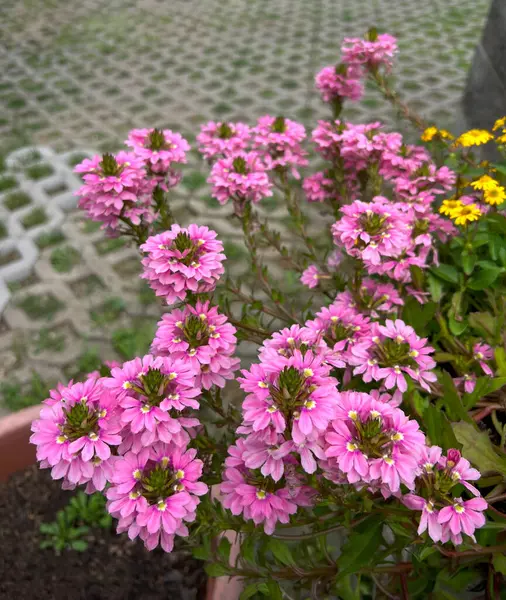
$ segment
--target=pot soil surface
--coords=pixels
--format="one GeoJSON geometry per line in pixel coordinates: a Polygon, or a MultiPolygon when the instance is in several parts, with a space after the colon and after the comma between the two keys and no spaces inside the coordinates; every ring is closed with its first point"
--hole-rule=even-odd
{"type": "Polygon", "coordinates": [[[88,549],[82,553],[67,549],[58,557],[52,549],[40,550],[39,545],[43,537],[38,530],[41,522],[53,522],[57,511],[66,506],[73,492],[63,491],[60,482],[52,481],[49,471],[33,467],[12,476],[6,484],[0,484],[0,598],[31,600],[169,600],[200,600],[205,597],[206,577],[201,564],[185,551],[176,549],[168,555],[159,549],[149,553],[139,541],[131,542],[125,534],[117,535],[114,530],[92,529],[87,537],[88,549]]]}

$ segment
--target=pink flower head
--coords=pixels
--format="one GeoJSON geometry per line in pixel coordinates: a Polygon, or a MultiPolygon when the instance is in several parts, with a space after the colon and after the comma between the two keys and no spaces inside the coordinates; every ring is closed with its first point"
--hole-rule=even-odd
{"type": "Polygon", "coordinates": [[[351,345],[358,342],[363,338],[369,336],[370,332],[369,319],[360,314],[349,311],[341,305],[336,305],[335,303],[323,308],[317,313],[317,317],[315,320],[307,321],[305,325],[313,332],[315,336],[321,336],[332,350],[326,358],[327,362],[336,367],[345,367],[347,363],[349,349],[351,345]]]}
{"type": "Polygon", "coordinates": [[[460,498],[455,498],[452,505],[443,507],[439,513],[438,520],[442,527],[442,542],[451,539],[456,545],[461,543],[461,534],[463,533],[469,536],[474,540],[474,533],[475,529],[480,528],[485,524],[486,520],[483,513],[487,508],[487,503],[482,497],[478,497],[465,501],[460,498]]]}
{"type": "Polygon", "coordinates": [[[242,371],[244,377],[238,379],[244,391],[250,392],[243,403],[243,421],[245,426],[251,426],[253,431],[271,429],[282,434],[291,423],[291,438],[297,443],[301,443],[315,432],[323,432],[334,415],[336,396],[336,380],[329,376],[330,367],[324,362],[321,355],[308,351],[303,354],[296,349],[291,356],[287,358],[280,355],[272,360],[267,370],[263,364],[255,365],[248,371],[242,371]]]}
{"type": "Polygon", "coordinates": [[[223,388],[226,379],[233,379],[235,370],[239,367],[239,359],[233,357],[237,344],[236,329],[227,321],[227,317],[219,313],[217,307],[210,306],[209,302],[199,302],[194,307],[188,304],[182,310],[178,309],[163,315],[158,327],[152,347],[154,354],[179,359],[189,366],[196,377],[196,386],[210,389],[213,384],[223,388]]]}
{"type": "Polygon", "coordinates": [[[486,361],[491,361],[494,357],[494,352],[491,346],[482,343],[478,343],[473,346],[473,357],[479,364],[481,368],[487,375],[492,376],[494,375],[494,372],[486,361]]]}
{"type": "Polygon", "coordinates": [[[336,190],[334,181],[329,177],[325,171],[318,172],[304,178],[302,186],[307,198],[308,202],[316,202],[323,203],[324,201],[336,199],[338,195],[336,190]]]}
{"type": "Polygon", "coordinates": [[[392,59],[397,50],[397,42],[395,38],[388,34],[378,34],[375,32],[369,32],[368,39],[352,38],[345,38],[341,49],[344,63],[353,66],[366,66],[372,69],[378,69],[378,67],[383,66],[389,71],[392,67],[393,63],[392,59]]]}
{"type": "Polygon", "coordinates": [[[95,475],[96,467],[102,472],[103,464],[113,459],[110,449],[117,446],[123,441],[119,433],[121,426],[118,416],[116,399],[103,385],[103,380],[89,379],[83,383],[77,383],[59,389],[58,394],[62,397],[54,403],[54,395],[45,402],[40,414],[40,418],[32,423],[32,434],[30,441],[37,446],[37,458],[45,466],[52,468],[51,474],[54,479],[63,479],[71,486],[87,483],[95,478],[96,489],[103,489],[105,483],[100,474],[95,475]]]}
{"type": "Polygon", "coordinates": [[[277,360],[279,356],[286,358],[292,357],[297,350],[304,355],[307,351],[324,356],[328,354],[329,350],[321,335],[307,327],[302,327],[299,325],[293,325],[278,332],[273,333],[272,337],[265,340],[259,351],[259,355],[263,368],[269,372],[271,364],[274,370],[278,369],[277,360]]]}
{"type": "Polygon", "coordinates": [[[232,156],[217,160],[213,166],[208,181],[212,186],[212,194],[222,206],[232,199],[242,203],[247,201],[258,203],[263,197],[272,196],[272,184],[269,179],[266,166],[257,152],[239,152],[232,156]]]}
{"type": "Polygon", "coordinates": [[[188,429],[191,433],[199,424],[199,420],[187,416],[188,408],[197,409],[199,404],[196,398],[201,392],[195,385],[195,375],[190,365],[181,359],[147,356],[126,362],[121,368],[112,368],[111,378],[105,380],[104,385],[114,392],[122,409],[121,418],[125,435],[122,446],[137,451],[141,448],[159,441],[168,443],[173,442],[184,446],[189,440],[188,429]]]}
{"type": "Polygon", "coordinates": [[[233,155],[241,151],[246,149],[250,139],[250,130],[249,126],[243,123],[220,122],[216,123],[211,121],[205,125],[201,125],[201,131],[197,136],[197,140],[199,144],[199,150],[206,159],[212,159],[216,157],[233,155]]]}
{"type": "Polygon", "coordinates": [[[409,243],[410,233],[406,217],[399,211],[386,198],[376,197],[370,204],[357,200],[350,205],[344,206],[341,210],[344,216],[331,227],[335,245],[344,245],[348,254],[356,258],[360,258],[367,265],[379,265],[383,257],[399,256],[409,243]]]}
{"type": "Polygon", "coordinates": [[[317,73],[315,80],[316,86],[320,93],[324,102],[330,103],[337,100],[338,101],[347,98],[353,101],[358,101],[363,95],[363,86],[360,80],[361,73],[355,68],[348,68],[345,64],[334,66],[327,66],[317,73]]]}
{"type": "Polygon", "coordinates": [[[446,457],[442,456],[439,461],[439,466],[444,470],[441,474],[442,477],[448,477],[455,484],[461,483],[464,487],[474,495],[479,496],[480,494],[477,488],[469,483],[471,481],[475,481],[480,479],[481,475],[479,471],[471,466],[470,462],[462,456],[458,450],[448,449],[446,457]]]}
{"type": "Polygon", "coordinates": [[[388,390],[397,387],[402,393],[408,389],[405,375],[416,381],[425,389],[430,390],[429,383],[437,380],[436,376],[432,371],[436,365],[435,361],[429,356],[435,349],[427,345],[427,339],[418,337],[413,328],[398,319],[394,321],[387,319],[384,326],[375,325],[371,337],[355,345],[351,349],[350,364],[355,365],[354,374],[363,374],[364,382],[377,381],[384,381],[384,385],[388,390]]]}
{"type": "Polygon", "coordinates": [[[164,174],[168,172],[174,163],[187,163],[186,154],[190,149],[190,144],[179,134],[167,129],[165,130],[152,128],[150,129],[135,129],[129,132],[128,138],[126,144],[132,148],[135,155],[142,159],[151,172],[158,174],[164,174]]]}
{"type": "Polygon", "coordinates": [[[259,118],[256,127],[251,131],[254,135],[253,147],[262,158],[269,171],[278,167],[290,167],[295,177],[299,177],[296,167],[308,165],[307,154],[301,147],[301,143],[306,136],[305,127],[301,124],[283,117],[275,117],[268,115],[259,118]]]}
{"type": "Polygon", "coordinates": [[[218,280],[224,272],[224,268],[222,264],[226,257],[223,253],[223,245],[217,238],[217,234],[209,228],[192,224],[186,228],[182,228],[175,223],[171,229],[160,234],[150,237],[140,248],[146,255],[142,260],[144,271],[141,277],[147,280],[157,296],[164,296],[168,304],[172,304],[179,300],[184,300],[188,292],[195,293],[205,293],[213,290],[218,280]]]}
{"type": "Polygon", "coordinates": [[[319,268],[315,265],[311,265],[305,269],[300,278],[300,281],[309,288],[312,289],[316,288],[319,284],[319,281],[323,274],[319,270],[319,268]]]}
{"type": "Polygon", "coordinates": [[[326,434],[327,447],[325,451],[327,458],[336,458],[340,470],[346,474],[350,483],[363,482],[384,487],[391,493],[397,493],[401,483],[412,489],[416,473],[415,473],[425,442],[425,438],[416,421],[409,419],[400,409],[375,399],[368,394],[357,392],[343,392],[338,395],[338,406],[335,419],[331,424],[332,429],[326,434]]]}
{"type": "Polygon", "coordinates": [[[202,472],[202,462],[195,458],[196,450],[188,450],[169,444],[159,444],[154,447],[142,449],[138,455],[130,452],[117,459],[112,477],[111,486],[107,491],[108,502],[107,508],[111,515],[119,519],[118,532],[127,531],[130,539],[139,536],[144,542],[149,551],[160,544],[167,553],[172,550],[175,535],[188,535],[184,522],[192,522],[195,518],[195,510],[200,501],[198,497],[206,493],[209,488],[198,480],[202,472]]]}
{"type": "Polygon", "coordinates": [[[75,193],[79,198],[79,207],[85,210],[91,220],[103,223],[103,227],[110,235],[117,235],[120,224],[119,216],[130,220],[134,225],[138,225],[142,222],[151,223],[156,216],[151,206],[152,199],[151,194],[152,187],[147,179],[146,174],[142,160],[132,153],[120,152],[116,155],[108,154],[87,159],[75,167],[74,172],[82,174],[84,184],[75,193]]]}

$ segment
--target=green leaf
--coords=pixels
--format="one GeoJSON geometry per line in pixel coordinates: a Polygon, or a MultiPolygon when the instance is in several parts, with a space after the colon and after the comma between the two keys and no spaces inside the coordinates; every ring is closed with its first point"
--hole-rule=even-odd
{"type": "Polygon", "coordinates": [[[431,268],[430,272],[439,278],[443,280],[454,284],[458,284],[459,280],[459,274],[456,268],[450,265],[442,264],[438,266],[431,268]]]}
{"type": "Polygon", "coordinates": [[[200,546],[192,549],[192,553],[195,558],[201,560],[209,560],[211,556],[211,553],[208,548],[202,547],[204,546],[200,546]]]}
{"type": "Polygon", "coordinates": [[[231,547],[231,543],[224,535],[220,540],[218,548],[218,553],[219,557],[224,561],[222,562],[228,563],[230,554],[231,547]]]}
{"type": "Polygon", "coordinates": [[[266,588],[265,584],[260,582],[256,582],[249,585],[243,589],[239,597],[239,600],[247,600],[255,595],[260,592],[264,587],[266,588]]]}
{"type": "Polygon", "coordinates": [[[254,564],[255,562],[255,537],[247,537],[241,544],[240,554],[242,558],[243,558],[248,562],[254,564]]]}
{"type": "Polygon", "coordinates": [[[431,403],[424,412],[423,421],[426,427],[426,431],[432,445],[439,445],[445,450],[452,448],[460,449],[460,445],[457,440],[451,426],[446,417],[443,411],[438,409],[431,403]]]}
{"type": "Polygon", "coordinates": [[[352,530],[346,544],[342,547],[342,552],[338,560],[339,571],[337,576],[340,580],[348,574],[355,573],[372,562],[382,541],[381,529],[383,524],[383,520],[375,516],[369,518],[361,524],[360,529],[352,530]]]}
{"type": "Polygon", "coordinates": [[[498,455],[494,449],[494,447],[486,432],[480,432],[477,427],[469,423],[463,422],[453,423],[453,430],[457,439],[462,445],[462,454],[484,474],[491,472],[498,472],[506,477],[506,457],[498,455]]]}
{"type": "Polygon", "coordinates": [[[495,554],[494,553],[492,562],[494,567],[495,571],[501,573],[502,575],[506,576],[506,556],[503,554],[495,554]]]}
{"type": "Polygon", "coordinates": [[[460,335],[467,329],[468,325],[467,319],[463,319],[459,320],[456,319],[453,314],[449,314],[448,322],[450,331],[455,335],[458,336],[460,335]]]}
{"type": "Polygon", "coordinates": [[[433,301],[437,303],[440,301],[444,294],[444,287],[442,281],[438,278],[429,273],[427,277],[428,278],[429,290],[433,301]]]}
{"type": "Polygon", "coordinates": [[[229,575],[230,571],[226,566],[219,563],[209,563],[205,565],[205,570],[209,577],[217,577],[229,575]]]}
{"type": "Polygon", "coordinates": [[[490,266],[476,272],[467,282],[467,287],[473,290],[478,291],[483,290],[490,286],[504,270],[500,267],[494,266],[495,267],[490,266]]]}
{"type": "Polygon", "coordinates": [[[405,321],[410,323],[418,334],[423,336],[425,335],[424,331],[428,323],[432,321],[437,307],[433,301],[422,305],[414,298],[408,298],[403,309],[403,317],[405,321]]]}
{"type": "Polygon", "coordinates": [[[289,566],[295,564],[291,551],[287,543],[281,541],[275,538],[271,538],[268,543],[268,549],[271,551],[275,558],[283,564],[289,566]]]}
{"type": "Polygon", "coordinates": [[[419,559],[420,561],[424,561],[431,555],[437,552],[438,552],[434,545],[430,545],[422,549],[419,555],[419,559]]]}
{"type": "Polygon", "coordinates": [[[88,548],[88,544],[86,541],[82,540],[74,540],[71,544],[71,548],[79,552],[84,552],[88,548]]]}
{"type": "Polygon", "coordinates": [[[268,581],[266,584],[267,589],[267,593],[263,594],[272,600],[283,600],[283,594],[279,584],[274,581],[268,581]]]}
{"type": "Polygon", "coordinates": [[[502,377],[506,377],[506,353],[505,349],[501,347],[497,347],[495,350],[495,358],[497,365],[497,370],[498,374],[502,377]]]}
{"type": "Polygon", "coordinates": [[[459,394],[456,388],[452,378],[448,372],[442,371],[439,380],[443,388],[444,394],[442,402],[446,408],[449,417],[451,421],[463,420],[471,422],[472,421],[463,405],[459,394]]]}
{"type": "Polygon", "coordinates": [[[473,312],[469,314],[468,319],[470,326],[486,338],[494,334],[496,328],[496,324],[494,316],[489,312],[473,312]]]}

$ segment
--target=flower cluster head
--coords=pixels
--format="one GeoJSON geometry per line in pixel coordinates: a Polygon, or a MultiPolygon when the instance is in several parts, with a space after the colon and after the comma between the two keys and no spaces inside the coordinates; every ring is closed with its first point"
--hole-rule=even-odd
{"type": "Polygon", "coordinates": [[[189,415],[189,409],[199,409],[199,403],[196,398],[200,395],[200,390],[195,383],[195,375],[190,365],[183,360],[170,357],[157,357],[147,355],[142,358],[136,358],[111,370],[111,377],[104,380],[104,386],[113,392],[121,409],[120,418],[123,428],[122,449],[133,449],[136,453],[143,447],[159,441],[167,443],[172,442],[180,446],[187,444],[194,429],[200,425],[199,420],[189,415]]]}
{"type": "Polygon", "coordinates": [[[222,206],[230,200],[237,201],[241,204],[245,202],[258,203],[264,197],[272,196],[272,184],[269,179],[266,166],[258,152],[239,152],[234,155],[217,160],[212,167],[210,176],[207,181],[212,185],[212,194],[222,206]]]}
{"type": "Polygon", "coordinates": [[[295,514],[299,506],[311,506],[315,491],[303,485],[302,479],[288,466],[292,466],[289,455],[292,443],[269,447],[239,438],[236,444],[228,448],[229,455],[225,462],[225,468],[220,489],[222,505],[236,515],[242,514],[244,518],[253,520],[255,524],[263,524],[265,534],[271,535],[278,523],[288,523],[291,515],[295,514]],[[287,468],[283,474],[285,460],[287,468]],[[258,469],[263,464],[262,470],[258,469]],[[270,467],[265,469],[266,464],[270,467]]]}
{"type": "Polygon", "coordinates": [[[342,100],[347,98],[353,101],[358,101],[363,95],[364,90],[360,77],[360,73],[357,74],[355,69],[349,67],[345,64],[333,66],[327,66],[317,73],[315,77],[316,86],[320,93],[324,102],[332,103],[335,102],[342,102],[342,100]]]}
{"type": "Polygon", "coordinates": [[[469,461],[462,457],[458,450],[448,449],[446,456],[442,456],[442,449],[436,445],[424,449],[416,472],[417,478],[413,492],[402,499],[403,503],[410,508],[422,512],[418,532],[420,536],[425,530],[434,542],[451,542],[457,546],[463,542],[462,534],[467,534],[475,543],[474,532],[485,524],[485,517],[483,513],[487,508],[487,502],[481,497],[477,488],[470,483],[480,478],[480,472],[470,466],[469,461]],[[461,498],[461,485],[474,497],[468,500],[461,498]]]}
{"type": "Polygon", "coordinates": [[[205,293],[213,290],[224,271],[222,263],[226,258],[223,252],[223,245],[217,238],[217,233],[204,226],[192,224],[185,229],[174,223],[171,229],[160,234],[151,237],[140,247],[146,256],[142,259],[143,271],[142,277],[147,280],[157,295],[165,298],[168,304],[172,304],[179,300],[184,300],[188,293],[205,293]]]}
{"type": "Polygon", "coordinates": [[[439,210],[440,213],[448,215],[453,220],[456,225],[467,226],[468,223],[478,220],[483,215],[483,209],[480,209],[476,203],[472,202],[473,198],[471,197],[462,196],[458,199],[452,199],[444,200],[439,210]]]}
{"type": "Polygon", "coordinates": [[[214,385],[223,388],[226,380],[233,379],[235,370],[239,367],[239,359],[233,357],[236,348],[237,340],[235,335],[236,329],[227,321],[227,317],[219,313],[217,307],[210,306],[209,301],[203,302],[198,301],[194,307],[188,304],[182,310],[178,309],[163,315],[162,320],[158,323],[158,327],[152,347],[154,354],[182,360],[185,364],[189,365],[196,378],[196,386],[209,389],[214,385]]]}
{"type": "Polygon", "coordinates": [[[480,129],[472,129],[468,131],[463,133],[456,139],[455,143],[457,146],[468,147],[481,145],[486,143],[493,139],[494,137],[489,131],[480,129]]]}
{"type": "Polygon", "coordinates": [[[271,360],[252,365],[249,371],[242,371],[243,377],[238,379],[243,390],[248,394],[243,404],[243,426],[255,432],[263,432],[267,434],[271,432],[282,433],[288,430],[294,442],[302,443],[312,436],[322,433],[334,415],[337,381],[329,375],[331,366],[326,363],[322,354],[307,350],[303,351],[295,349],[287,356],[280,354],[271,360]]]}
{"type": "Polygon", "coordinates": [[[332,226],[332,232],[336,245],[342,245],[350,256],[361,259],[365,265],[380,265],[383,257],[396,257],[403,253],[410,243],[411,231],[409,227],[409,221],[406,215],[385,198],[377,196],[369,203],[357,200],[341,209],[343,217],[332,226]]]}
{"type": "Polygon", "coordinates": [[[174,164],[182,164],[187,162],[186,153],[190,150],[190,146],[186,140],[180,134],[167,129],[165,130],[153,128],[149,129],[135,129],[129,132],[128,138],[126,144],[131,147],[134,154],[144,161],[149,173],[159,175],[165,175],[170,173],[174,164]]]}
{"type": "Polygon", "coordinates": [[[249,143],[251,135],[249,126],[243,123],[239,122],[234,123],[230,122],[210,122],[201,126],[201,131],[197,136],[197,140],[199,144],[199,150],[206,159],[210,160],[219,157],[230,156],[246,149],[249,143]]]}
{"type": "Polygon", "coordinates": [[[259,118],[257,124],[252,131],[254,136],[253,143],[253,149],[260,155],[268,170],[272,170],[281,167],[290,168],[295,177],[300,178],[296,168],[308,165],[307,152],[302,149],[301,142],[306,138],[306,132],[303,125],[287,118],[266,115],[259,118]]]}
{"type": "Polygon", "coordinates": [[[101,222],[109,235],[117,235],[121,223],[120,218],[128,219],[133,225],[138,225],[142,222],[151,223],[156,216],[151,204],[152,185],[146,177],[143,161],[132,153],[122,151],[115,156],[111,154],[97,155],[90,159],[86,159],[75,167],[74,171],[82,175],[84,183],[75,193],[79,198],[79,207],[86,211],[88,218],[94,221],[101,222]]]}
{"type": "Polygon", "coordinates": [[[364,382],[377,381],[382,381],[386,389],[396,388],[401,392],[405,392],[407,388],[406,375],[418,383],[423,388],[430,391],[429,383],[436,381],[437,377],[432,371],[436,365],[435,361],[429,356],[435,350],[427,344],[427,339],[419,337],[411,326],[407,325],[399,318],[394,321],[387,319],[384,325],[373,324],[371,328],[371,335],[352,346],[349,361],[351,365],[355,365],[354,374],[362,374],[364,382]]]}
{"type": "Polygon", "coordinates": [[[392,60],[397,50],[397,42],[395,38],[388,34],[379,34],[374,30],[370,30],[367,35],[367,39],[353,38],[345,38],[341,49],[342,55],[342,61],[346,64],[356,67],[366,67],[373,70],[376,70],[383,65],[387,70],[391,69],[393,64],[392,60]]]}
{"type": "Polygon", "coordinates": [[[338,308],[345,309],[348,313],[361,314],[378,318],[383,314],[391,315],[393,313],[397,312],[399,307],[404,305],[404,301],[396,288],[390,283],[379,283],[369,278],[364,278],[359,289],[354,291],[354,295],[349,291],[345,291],[338,293],[333,304],[338,308]]]}
{"type": "Polygon", "coordinates": [[[434,126],[430,126],[424,130],[421,136],[421,140],[425,142],[429,142],[435,139],[444,140],[453,140],[454,136],[451,133],[444,129],[439,129],[434,126]]]}
{"type": "Polygon", "coordinates": [[[338,192],[334,180],[330,177],[328,172],[322,171],[324,172],[317,172],[304,178],[302,186],[307,198],[308,202],[317,202],[322,203],[326,201],[330,201],[338,198],[338,192]]]}
{"type": "Polygon", "coordinates": [[[127,532],[130,539],[141,538],[149,551],[160,545],[167,552],[172,551],[175,535],[188,536],[188,530],[185,523],[195,521],[196,509],[200,501],[198,497],[208,492],[208,486],[199,481],[204,463],[196,458],[196,450],[192,449],[188,450],[177,445],[160,443],[150,447],[141,449],[138,453],[128,452],[117,459],[111,479],[111,485],[107,491],[107,509],[118,521],[117,533],[127,532]]]}
{"type": "Polygon", "coordinates": [[[39,419],[33,422],[30,441],[37,446],[37,460],[41,462],[42,467],[50,468],[53,479],[64,479],[64,485],[71,488],[77,485],[88,484],[88,491],[102,490],[112,470],[112,450],[123,441],[119,433],[122,427],[119,417],[115,395],[104,388],[103,380],[90,378],[83,383],[70,384],[51,391],[50,396],[43,404],[39,419]]]}
{"type": "Polygon", "coordinates": [[[408,418],[403,411],[377,399],[367,393],[355,392],[338,393],[336,417],[332,422],[325,436],[326,443],[325,454],[327,458],[334,459],[339,470],[345,474],[349,483],[362,485],[381,490],[385,496],[399,493],[401,484],[413,490],[416,472],[425,444],[425,436],[420,430],[417,422],[408,418]]]}

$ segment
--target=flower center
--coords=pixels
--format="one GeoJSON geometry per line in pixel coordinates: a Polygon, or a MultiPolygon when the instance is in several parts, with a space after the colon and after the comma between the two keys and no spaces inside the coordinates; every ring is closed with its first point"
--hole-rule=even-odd
{"type": "Polygon", "coordinates": [[[98,425],[98,421],[100,417],[100,411],[97,411],[88,405],[85,398],[84,398],[69,409],[63,408],[63,412],[65,416],[65,422],[61,427],[62,436],[71,441],[75,441],[81,437],[86,436],[92,439],[99,429],[98,425]]]}
{"type": "Polygon", "coordinates": [[[228,123],[221,123],[217,130],[217,136],[221,139],[229,139],[233,137],[234,136],[234,132],[233,130],[228,123]]]}

